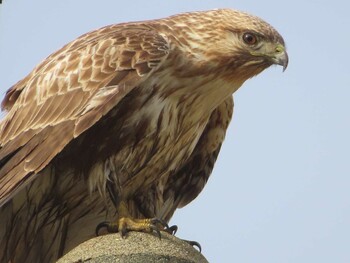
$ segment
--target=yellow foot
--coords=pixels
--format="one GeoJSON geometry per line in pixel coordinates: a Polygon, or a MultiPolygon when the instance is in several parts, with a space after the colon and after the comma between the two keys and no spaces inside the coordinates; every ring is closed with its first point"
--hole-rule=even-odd
{"type": "Polygon", "coordinates": [[[118,221],[113,223],[109,222],[102,222],[96,226],[96,235],[98,236],[99,232],[102,228],[106,228],[109,233],[113,233],[120,232],[122,237],[126,237],[127,232],[131,231],[156,232],[160,239],[161,237],[160,231],[165,231],[169,232],[169,231],[173,232],[172,230],[165,221],[156,218],[148,219],[135,219],[127,217],[121,217],[118,221]]]}
{"type": "MultiPolygon", "coordinates": [[[[126,237],[127,232],[133,231],[156,232],[159,238],[161,239],[161,231],[166,232],[174,236],[177,230],[179,228],[175,225],[169,227],[165,221],[155,218],[149,219],[134,219],[127,217],[121,217],[117,222],[113,223],[105,221],[97,225],[96,230],[96,236],[98,236],[101,229],[104,228],[110,233],[121,232],[122,237],[126,237]]],[[[201,246],[198,242],[186,240],[181,239],[186,242],[192,246],[198,248],[199,252],[201,252],[201,246]]]]}

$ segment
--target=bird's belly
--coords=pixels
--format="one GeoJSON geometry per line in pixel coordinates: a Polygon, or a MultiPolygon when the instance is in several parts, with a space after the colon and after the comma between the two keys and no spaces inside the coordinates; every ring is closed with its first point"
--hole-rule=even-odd
{"type": "Polygon", "coordinates": [[[167,121],[166,127],[162,129],[154,129],[154,131],[135,143],[132,147],[127,147],[113,156],[114,163],[118,165],[122,164],[122,168],[118,174],[119,181],[122,191],[122,195],[127,197],[134,194],[141,188],[146,189],[158,181],[165,178],[172,172],[181,167],[189,157],[193,150],[205,126],[206,121],[201,121],[194,123],[185,120],[180,123],[175,119],[171,121],[167,121]]]}
{"type": "MultiPolygon", "coordinates": [[[[124,120],[124,124],[116,135],[124,146],[112,154],[105,161],[99,163],[92,169],[93,175],[88,178],[93,181],[90,185],[98,184],[98,182],[105,182],[107,178],[114,178],[114,188],[118,195],[122,199],[126,199],[145,191],[160,180],[164,181],[173,172],[180,168],[189,157],[197,143],[204,129],[208,119],[204,114],[200,114],[190,107],[185,110],[180,111],[177,104],[166,101],[155,101],[156,98],[146,103],[128,119],[124,120]]],[[[105,184],[96,187],[101,189],[105,184]]]]}

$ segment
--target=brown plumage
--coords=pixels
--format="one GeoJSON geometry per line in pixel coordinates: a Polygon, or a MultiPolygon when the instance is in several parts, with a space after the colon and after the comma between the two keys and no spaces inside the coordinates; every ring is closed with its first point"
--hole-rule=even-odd
{"type": "Polygon", "coordinates": [[[191,202],[202,190],[213,168],[233,112],[232,94],[249,78],[254,76],[273,64],[287,66],[288,60],[282,37],[270,25],[258,18],[238,11],[225,9],[202,12],[187,13],[157,20],[113,25],[85,34],[51,55],[35,68],[29,75],[9,89],[1,105],[7,112],[0,125],[0,219],[0,262],[52,262],[78,244],[93,236],[96,225],[102,221],[118,218],[118,203],[124,202],[133,218],[149,218],[158,217],[169,221],[175,210],[191,202]]]}

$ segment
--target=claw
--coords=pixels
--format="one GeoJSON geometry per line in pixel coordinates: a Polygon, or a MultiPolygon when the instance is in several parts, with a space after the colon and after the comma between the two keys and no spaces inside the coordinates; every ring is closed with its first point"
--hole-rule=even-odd
{"type": "Polygon", "coordinates": [[[197,247],[200,253],[202,250],[201,245],[197,242],[196,241],[184,240],[182,241],[184,241],[193,247],[197,247]]]}
{"type": "Polygon", "coordinates": [[[157,235],[161,241],[161,235],[160,231],[155,225],[151,225],[150,228],[152,231],[153,233],[153,231],[157,233],[157,235]]]}
{"type": "Polygon", "coordinates": [[[175,235],[178,229],[177,225],[173,225],[169,227],[165,230],[165,231],[172,235],[175,235]]]}
{"type": "Polygon", "coordinates": [[[96,236],[99,236],[99,230],[105,227],[107,230],[108,228],[108,226],[109,222],[105,221],[100,223],[96,226],[95,232],[96,236]]]}
{"type": "Polygon", "coordinates": [[[127,229],[125,226],[126,225],[123,225],[120,232],[121,232],[121,235],[123,239],[125,239],[127,235],[128,230],[127,229]]]}
{"type": "Polygon", "coordinates": [[[162,226],[164,227],[162,228],[168,229],[169,227],[169,226],[166,221],[165,221],[161,219],[156,218],[152,218],[151,220],[151,224],[155,225],[160,224],[162,226]]]}
{"type": "Polygon", "coordinates": [[[118,226],[107,221],[106,221],[99,223],[96,228],[95,231],[96,236],[99,236],[99,232],[102,228],[106,228],[109,233],[114,232],[112,233],[117,232],[118,232],[118,226]]]}
{"type": "Polygon", "coordinates": [[[161,225],[164,229],[168,229],[169,227],[166,221],[165,221],[161,219],[156,218],[152,218],[150,221],[151,225],[150,226],[151,231],[154,232],[152,231],[156,232],[159,238],[160,239],[161,239],[161,235],[159,227],[157,227],[157,225],[161,225]]]}

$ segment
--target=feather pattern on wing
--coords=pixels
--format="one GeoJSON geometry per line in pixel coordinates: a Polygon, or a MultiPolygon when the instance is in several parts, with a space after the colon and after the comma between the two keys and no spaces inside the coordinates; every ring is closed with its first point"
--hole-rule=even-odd
{"type": "Polygon", "coordinates": [[[9,112],[1,124],[0,131],[0,141],[2,148],[0,159],[5,158],[17,150],[0,172],[0,204],[4,203],[26,180],[32,180],[35,174],[41,170],[73,139],[90,127],[117,104],[128,92],[145,80],[150,72],[161,64],[168,54],[168,42],[162,36],[146,27],[128,25],[107,27],[83,36],[52,55],[35,69],[31,74],[11,88],[7,93],[2,105],[9,112]]]}

